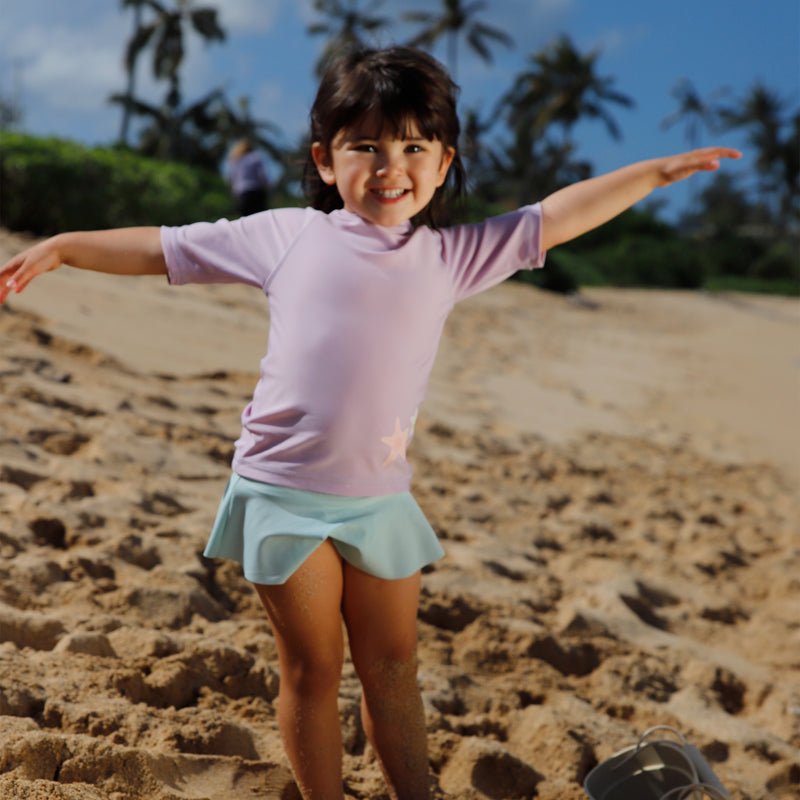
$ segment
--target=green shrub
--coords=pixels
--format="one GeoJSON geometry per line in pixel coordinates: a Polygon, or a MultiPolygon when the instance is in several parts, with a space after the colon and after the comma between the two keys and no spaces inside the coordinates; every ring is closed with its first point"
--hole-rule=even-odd
{"type": "Polygon", "coordinates": [[[705,277],[705,264],[698,250],[691,241],[677,238],[669,239],[654,239],[638,235],[624,237],[615,243],[599,248],[594,255],[596,265],[611,285],[674,288],[698,288],[703,285],[705,277]]]}
{"type": "Polygon", "coordinates": [[[136,225],[177,225],[200,220],[211,220],[230,215],[233,210],[228,190],[222,177],[213,173],[186,165],[144,158],[123,149],[109,148],[88,148],[72,142],[52,138],[42,139],[21,134],[0,133],[0,224],[12,230],[25,231],[38,235],[47,235],[66,230],[113,228],[136,225]]]}
{"type": "Polygon", "coordinates": [[[703,287],[707,290],[713,292],[730,292],[781,295],[791,297],[800,297],[800,281],[783,279],[765,279],[737,276],[720,276],[710,278],[703,287]]]}
{"type": "Polygon", "coordinates": [[[647,211],[629,210],[601,227],[557,248],[548,255],[548,263],[543,271],[521,276],[523,280],[544,288],[562,292],[576,291],[580,286],[605,285],[639,287],[696,288],[703,285],[706,272],[706,264],[694,242],[680,237],[673,227],[659,220],[647,211]]]}
{"type": "Polygon", "coordinates": [[[549,291],[565,294],[577,292],[581,287],[605,285],[607,281],[595,265],[591,255],[586,253],[574,253],[566,247],[559,247],[548,253],[545,268],[529,271],[520,271],[514,278],[549,291]]]}
{"type": "Polygon", "coordinates": [[[629,237],[654,241],[676,240],[679,236],[671,225],[659,219],[648,211],[641,211],[634,208],[626,211],[597,228],[588,232],[572,241],[568,245],[569,249],[578,252],[594,252],[603,247],[616,244],[620,241],[629,237]]]}
{"type": "Polygon", "coordinates": [[[800,282],[800,251],[797,241],[780,240],[771,244],[765,252],[753,261],[748,273],[749,277],[765,280],[784,280],[800,282]]]}
{"type": "Polygon", "coordinates": [[[699,241],[697,245],[707,264],[709,275],[718,276],[747,276],[750,272],[755,261],[763,255],[764,246],[755,239],[731,235],[699,241]]]}

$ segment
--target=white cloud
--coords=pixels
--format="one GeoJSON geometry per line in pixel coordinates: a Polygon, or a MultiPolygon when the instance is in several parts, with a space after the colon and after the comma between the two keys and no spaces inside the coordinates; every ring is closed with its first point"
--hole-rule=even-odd
{"type": "Polygon", "coordinates": [[[532,5],[536,14],[559,16],[572,9],[575,5],[575,0],[536,0],[532,5]]]}
{"type": "Polygon", "coordinates": [[[595,38],[594,47],[604,55],[614,56],[623,53],[632,46],[648,37],[650,33],[646,26],[641,25],[630,28],[614,28],[601,31],[595,38]]]}
{"type": "Polygon", "coordinates": [[[292,10],[298,19],[301,21],[304,26],[308,24],[319,20],[319,14],[314,10],[312,0],[296,0],[292,5],[292,10]]]}
{"type": "Polygon", "coordinates": [[[308,131],[310,99],[296,92],[286,91],[286,86],[276,81],[260,83],[253,100],[252,114],[258,119],[269,120],[279,128],[278,138],[288,144],[292,144],[308,131]]]}
{"type": "Polygon", "coordinates": [[[112,92],[124,88],[124,76],[122,60],[124,36],[123,20],[107,17],[82,27],[71,27],[63,23],[43,25],[32,23],[18,27],[14,35],[3,44],[3,61],[13,65],[19,76],[24,99],[28,94],[57,108],[95,108],[112,92]]]}
{"type": "Polygon", "coordinates": [[[280,0],[215,0],[209,0],[209,4],[218,9],[218,17],[221,25],[229,34],[246,33],[265,33],[274,27],[280,8],[280,0]]]}

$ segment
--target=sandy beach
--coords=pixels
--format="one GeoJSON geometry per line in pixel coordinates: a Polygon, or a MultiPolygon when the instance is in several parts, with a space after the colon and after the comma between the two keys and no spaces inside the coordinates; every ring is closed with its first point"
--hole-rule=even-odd
{"type": "MultiPolygon", "coordinates": [[[[571,299],[510,282],[459,305],[449,320],[409,456],[415,468],[414,492],[441,538],[447,557],[425,571],[419,618],[420,680],[426,705],[435,800],[586,800],[581,784],[588,770],[654,725],[673,725],[702,750],[734,800],[800,799],[800,302],[790,298],[593,288],[571,299]]],[[[226,479],[241,410],[250,397],[267,339],[267,302],[255,289],[232,286],[170,288],[162,278],[118,279],[64,268],[40,279],[0,308],[0,800],[140,800],[298,798],[278,737],[275,700],[279,681],[274,644],[256,597],[237,565],[201,556],[226,479]]],[[[347,798],[386,799],[381,773],[358,721],[359,684],[348,662],[341,686],[347,798]]],[[[0,231],[0,261],[25,247],[29,239],[0,231]]]]}

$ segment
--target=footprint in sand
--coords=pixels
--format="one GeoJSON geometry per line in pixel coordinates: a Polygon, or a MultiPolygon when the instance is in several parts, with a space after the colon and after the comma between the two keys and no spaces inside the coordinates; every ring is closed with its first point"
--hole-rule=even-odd
{"type": "Polygon", "coordinates": [[[47,452],[54,455],[73,455],[86,445],[91,438],[79,432],[43,429],[34,429],[27,432],[26,439],[29,443],[39,445],[47,452]]]}
{"type": "Polygon", "coordinates": [[[23,468],[10,465],[3,465],[0,469],[0,482],[16,485],[26,491],[28,491],[39,482],[47,480],[48,476],[32,472],[23,468]]]}
{"type": "Polygon", "coordinates": [[[522,761],[498,743],[472,738],[467,738],[462,741],[453,757],[444,767],[441,774],[441,785],[444,790],[452,793],[456,796],[463,791],[463,777],[468,774],[470,785],[483,796],[495,800],[519,800],[536,796],[537,788],[543,777],[529,765],[522,761]]]}
{"type": "Polygon", "coordinates": [[[35,519],[29,523],[29,527],[37,544],[59,549],[66,549],[66,528],[63,522],[57,518],[43,518],[35,519]]]}

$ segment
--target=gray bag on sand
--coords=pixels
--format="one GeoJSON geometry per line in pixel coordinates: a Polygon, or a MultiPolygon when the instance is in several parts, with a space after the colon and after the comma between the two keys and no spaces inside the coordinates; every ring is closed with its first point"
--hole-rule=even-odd
{"type": "Polygon", "coordinates": [[[677,731],[667,726],[656,726],[643,733],[637,744],[610,757],[591,770],[584,781],[584,789],[591,800],[703,800],[706,796],[716,800],[730,800],[730,796],[702,754],[677,731]],[[665,739],[646,741],[651,734],[659,730],[668,730],[677,736],[678,742],[665,739]]]}

